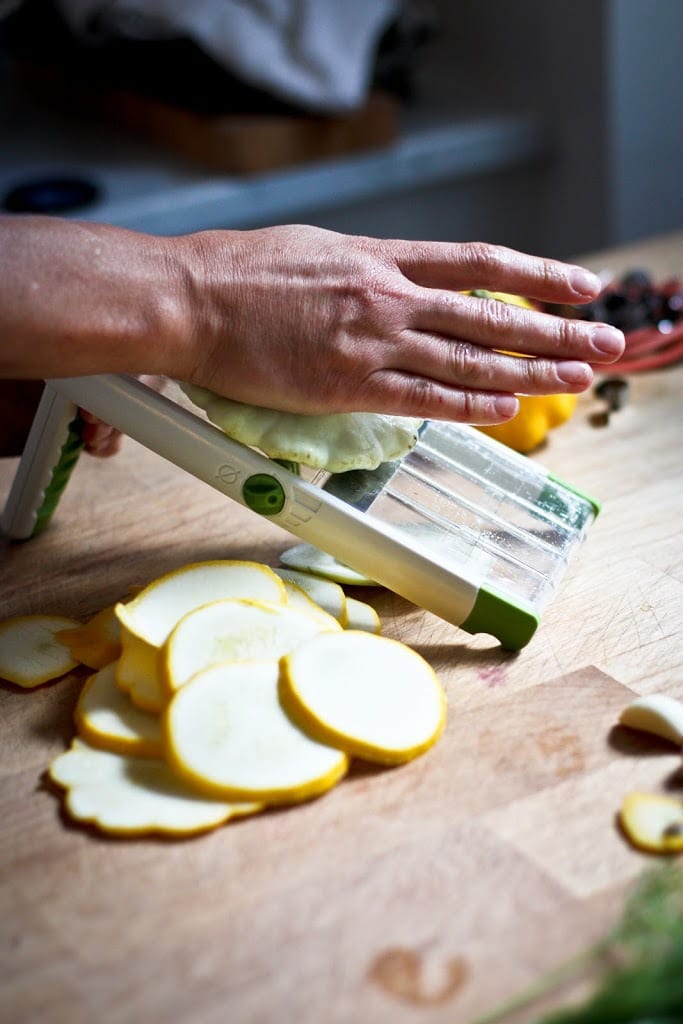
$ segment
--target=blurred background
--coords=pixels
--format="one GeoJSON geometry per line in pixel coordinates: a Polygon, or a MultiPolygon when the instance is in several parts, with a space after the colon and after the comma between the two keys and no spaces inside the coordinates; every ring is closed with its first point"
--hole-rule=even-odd
{"type": "Polygon", "coordinates": [[[6,210],[58,213],[167,235],[217,226],[247,228],[296,220],[358,234],[452,240],[481,239],[560,258],[683,227],[683,3],[679,0],[517,0],[344,0],[198,0],[194,4],[157,0],[0,0],[0,205],[6,210]]]}

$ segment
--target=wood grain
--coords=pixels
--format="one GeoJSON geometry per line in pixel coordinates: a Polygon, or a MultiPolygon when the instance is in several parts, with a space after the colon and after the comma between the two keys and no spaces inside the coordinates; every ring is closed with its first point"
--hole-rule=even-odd
{"type": "MultiPolygon", "coordinates": [[[[450,721],[437,748],[412,764],[388,771],[357,765],[340,785],[321,800],[243,820],[196,839],[118,841],[68,823],[43,772],[71,735],[73,709],[85,670],[31,693],[4,685],[0,694],[0,1018],[15,1022],[150,1021],[257,1024],[286,1021],[466,1024],[596,938],[612,922],[625,889],[651,859],[627,847],[614,820],[622,797],[632,788],[682,792],[679,755],[664,743],[614,727],[620,711],[634,694],[661,690],[683,698],[683,604],[681,410],[682,367],[633,378],[630,404],[599,431],[588,422],[597,402],[589,397],[538,458],[556,472],[604,501],[603,510],[530,645],[514,657],[484,637],[472,638],[378,588],[358,592],[379,610],[385,634],[412,644],[436,667],[447,690],[450,721]]],[[[82,458],[49,530],[31,543],[1,545],[0,616],[43,611],[85,617],[168,568],[207,558],[253,558],[274,564],[292,538],[127,440],[122,455],[107,461],[82,458]]],[[[658,275],[683,271],[683,234],[648,245],[587,259],[594,268],[648,266],[658,275]]],[[[0,462],[0,501],[9,487],[16,460],[0,462]]]]}

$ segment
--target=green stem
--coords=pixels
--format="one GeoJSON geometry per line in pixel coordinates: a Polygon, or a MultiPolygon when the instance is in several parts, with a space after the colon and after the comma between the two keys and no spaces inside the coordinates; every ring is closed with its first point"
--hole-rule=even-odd
{"type": "Polygon", "coordinates": [[[574,976],[583,968],[595,961],[609,947],[612,937],[610,935],[547,973],[540,979],[530,985],[520,993],[483,1016],[476,1019],[472,1024],[494,1024],[510,1014],[531,1004],[574,976]]]}

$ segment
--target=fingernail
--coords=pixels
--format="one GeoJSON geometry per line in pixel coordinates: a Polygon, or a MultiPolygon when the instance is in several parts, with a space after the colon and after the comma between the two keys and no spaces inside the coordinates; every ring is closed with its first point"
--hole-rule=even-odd
{"type": "Polygon", "coordinates": [[[571,272],[569,276],[570,283],[574,291],[583,296],[588,297],[592,297],[598,294],[602,288],[602,283],[599,277],[584,268],[576,267],[571,272]]]}
{"type": "Polygon", "coordinates": [[[575,385],[585,385],[589,384],[592,377],[592,372],[587,363],[576,361],[563,361],[556,364],[556,372],[559,379],[566,384],[575,385]]]}
{"type": "Polygon", "coordinates": [[[518,399],[513,395],[507,395],[496,397],[494,405],[496,414],[506,418],[510,418],[515,415],[518,410],[519,404],[518,399]]]}
{"type": "Polygon", "coordinates": [[[619,356],[623,352],[625,345],[625,340],[623,332],[613,326],[605,324],[601,324],[594,328],[592,335],[593,347],[599,352],[608,356],[619,356]]]}

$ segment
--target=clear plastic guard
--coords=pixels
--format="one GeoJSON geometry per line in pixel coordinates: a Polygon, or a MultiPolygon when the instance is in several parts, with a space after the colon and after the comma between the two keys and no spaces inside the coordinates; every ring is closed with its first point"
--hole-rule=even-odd
{"type": "Polygon", "coordinates": [[[370,518],[387,523],[410,538],[411,544],[450,566],[479,589],[490,590],[539,615],[555,591],[573,551],[581,543],[598,510],[596,502],[549,474],[541,464],[512,450],[469,426],[431,421],[425,424],[416,447],[388,472],[384,467],[380,486],[368,507],[360,496],[373,474],[342,473],[327,479],[323,487],[364,511],[370,518]]]}

